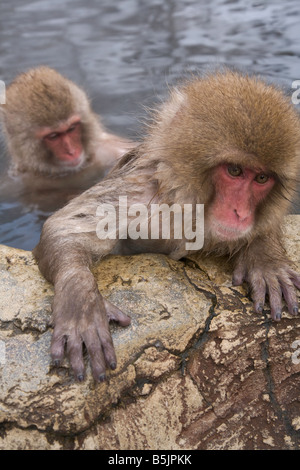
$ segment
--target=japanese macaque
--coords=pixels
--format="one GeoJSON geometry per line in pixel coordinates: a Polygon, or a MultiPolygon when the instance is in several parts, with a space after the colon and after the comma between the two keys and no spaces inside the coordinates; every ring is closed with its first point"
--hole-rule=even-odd
{"type": "Polygon", "coordinates": [[[101,124],[98,116],[93,113],[88,99],[84,91],[54,70],[45,66],[41,66],[18,76],[7,89],[6,102],[2,107],[2,120],[8,148],[12,161],[12,174],[21,175],[24,183],[29,185],[30,189],[81,188],[86,189],[103,177],[118,159],[130,149],[134,147],[133,143],[115,135],[107,133],[101,124]]]}
{"type": "MultiPolygon", "coordinates": [[[[300,289],[300,276],[286,257],[282,244],[280,226],[289,205],[290,196],[295,189],[300,162],[300,134],[299,117],[290,102],[275,86],[271,86],[256,78],[226,70],[193,80],[172,91],[169,100],[156,112],[148,133],[142,144],[124,156],[103,181],[86,191],[48,219],[44,225],[40,241],[34,252],[42,274],[56,286],[53,305],[54,327],[51,350],[56,365],[63,359],[65,348],[76,377],[80,381],[84,379],[83,342],[89,354],[93,376],[98,382],[106,379],[106,367],[116,369],[116,357],[109,329],[109,320],[113,319],[126,326],[131,322],[128,316],[101,296],[90,268],[92,263],[111,253],[127,254],[131,253],[152,252],[167,254],[175,260],[191,253],[186,245],[187,239],[175,239],[171,234],[170,239],[132,239],[124,237],[124,221],[118,220],[122,236],[100,238],[97,228],[102,214],[111,207],[117,208],[120,196],[127,197],[127,205],[142,203],[149,207],[153,204],[204,204],[204,217],[205,223],[203,252],[227,255],[234,261],[233,282],[237,286],[245,281],[250,285],[255,312],[262,313],[268,295],[272,320],[280,321],[284,298],[290,313],[296,315],[298,311],[296,288],[300,289]]],[[[129,232],[132,217],[128,212],[127,227],[129,232]]]]}

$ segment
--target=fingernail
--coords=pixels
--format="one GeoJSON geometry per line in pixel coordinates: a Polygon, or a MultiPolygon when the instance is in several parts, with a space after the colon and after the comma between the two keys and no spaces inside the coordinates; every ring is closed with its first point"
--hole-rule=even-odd
{"type": "Polygon", "coordinates": [[[293,313],[294,315],[298,315],[299,311],[298,307],[296,305],[293,309],[293,313]]]}
{"type": "Polygon", "coordinates": [[[98,382],[104,382],[106,379],[106,375],[104,374],[102,374],[100,375],[98,380],[100,381],[98,382]]]}
{"type": "Polygon", "coordinates": [[[256,312],[261,314],[263,311],[263,304],[261,303],[259,303],[255,305],[255,310],[256,312]]]}
{"type": "Polygon", "coordinates": [[[77,376],[78,381],[81,382],[84,380],[84,376],[85,375],[81,374],[77,376]]]}
{"type": "Polygon", "coordinates": [[[110,368],[113,370],[115,370],[117,366],[115,362],[113,362],[110,364],[110,368]]]}
{"type": "Polygon", "coordinates": [[[233,277],[232,280],[232,285],[234,286],[238,286],[242,284],[241,280],[238,278],[233,277]]]}
{"type": "Polygon", "coordinates": [[[281,319],[281,312],[280,311],[276,313],[274,318],[276,322],[277,321],[280,321],[281,319]]]}
{"type": "Polygon", "coordinates": [[[55,367],[59,367],[60,365],[60,360],[56,359],[55,361],[54,359],[54,363],[55,367]]]}

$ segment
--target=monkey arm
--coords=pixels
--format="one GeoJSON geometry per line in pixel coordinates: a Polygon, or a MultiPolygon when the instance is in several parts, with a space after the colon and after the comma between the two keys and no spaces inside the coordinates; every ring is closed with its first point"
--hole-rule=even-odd
{"type": "MultiPolygon", "coordinates": [[[[38,261],[39,267],[44,276],[54,284],[55,293],[52,307],[54,329],[51,346],[51,354],[55,365],[59,365],[65,355],[65,348],[76,378],[81,382],[84,378],[84,366],[82,345],[85,344],[90,358],[93,377],[97,381],[105,381],[105,371],[107,366],[115,370],[117,361],[109,328],[109,320],[116,320],[123,326],[130,324],[130,318],[116,307],[102,297],[90,268],[95,254],[91,248],[93,241],[91,234],[76,233],[60,238],[67,226],[70,231],[71,219],[63,224],[64,215],[59,212],[46,222],[39,245],[34,249],[34,254],[38,261]]],[[[98,250],[97,256],[104,256],[112,249],[115,239],[101,245],[101,254],[98,250]]]]}
{"type": "MultiPolygon", "coordinates": [[[[54,330],[52,340],[51,351],[52,357],[56,365],[63,359],[65,346],[73,370],[78,380],[84,380],[84,367],[82,349],[83,342],[88,350],[93,375],[96,381],[104,381],[106,365],[112,369],[116,368],[116,357],[109,328],[109,320],[116,320],[123,326],[130,324],[130,318],[116,307],[102,297],[98,289],[97,284],[90,269],[94,261],[98,261],[111,252],[120,244],[117,232],[115,239],[99,239],[97,235],[98,209],[102,202],[113,208],[119,204],[119,188],[125,188],[124,193],[127,197],[126,188],[132,188],[130,177],[123,174],[123,167],[121,163],[108,178],[71,201],[68,205],[51,216],[44,225],[39,243],[33,252],[38,262],[39,268],[47,280],[54,284],[53,317],[54,330]]],[[[146,202],[153,197],[153,189],[149,189],[146,198],[145,193],[149,177],[147,173],[144,178],[140,177],[139,183],[135,183],[134,201],[146,200],[146,202]]],[[[124,162],[129,164],[131,157],[127,156],[124,162]]],[[[129,204],[132,199],[129,192],[128,196],[129,204]]]]}
{"type": "Polygon", "coordinates": [[[300,275],[292,269],[292,264],[287,258],[283,247],[279,238],[272,236],[262,236],[256,238],[244,249],[237,256],[233,277],[233,285],[241,285],[245,280],[249,285],[256,313],[262,313],[264,307],[266,295],[268,294],[271,311],[271,317],[276,321],[281,320],[282,306],[282,298],[285,299],[289,312],[294,315],[298,315],[298,301],[295,287],[300,289],[300,275]]]}

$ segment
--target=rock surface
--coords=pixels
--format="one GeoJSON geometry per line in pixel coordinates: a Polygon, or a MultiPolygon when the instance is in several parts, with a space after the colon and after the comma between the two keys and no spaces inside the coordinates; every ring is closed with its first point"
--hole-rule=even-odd
{"type": "MultiPolygon", "coordinates": [[[[88,368],[87,378],[83,384],[75,383],[66,360],[58,370],[52,367],[49,355],[51,332],[51,304],[53,289],[40,274],[31,253],[2,246],[0,254],[0,449],[74,449],[151,450],[218,449],[300,449],[300,318],[294,318],[285,312],[280,323],[272,323],[267,309],[262,316],[255,314],[245,286],[232,288],[230,267],[222,260],[185,260],[176,262],[163,255],[141,255],[129,257],[109,257],[95,268],[101,293],[131,316],[132,324],[125,328],[111,326],[118,359],[118,369],[110,373],[108,383],[95,385],[88,368]]],[[[289,216],[286,220],[286,245],[288,254],[300,269],[300,216],[289,216]]]]}

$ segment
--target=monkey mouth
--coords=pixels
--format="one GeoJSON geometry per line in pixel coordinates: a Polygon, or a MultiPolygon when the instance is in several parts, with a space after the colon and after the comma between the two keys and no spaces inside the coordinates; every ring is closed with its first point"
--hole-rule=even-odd
{"type": "Polygon", "coordinates": [[[246,227],[233,227],[224,225],[216,221],[211,221],[211,232],[215,238],[216,238],[222,241],[232,241],[237,240],[243,238],[248,235],[251,230],[251,224],[246,227]]]}
{"type": "Polygon", "coordinates": [[[81,168],[85,160],[85,156],[84,152],[80,152],[82,153],[76,158],[65,159],[60,161],[60,166],[67,167],[74,170],[75,171],[81,168]]]}

